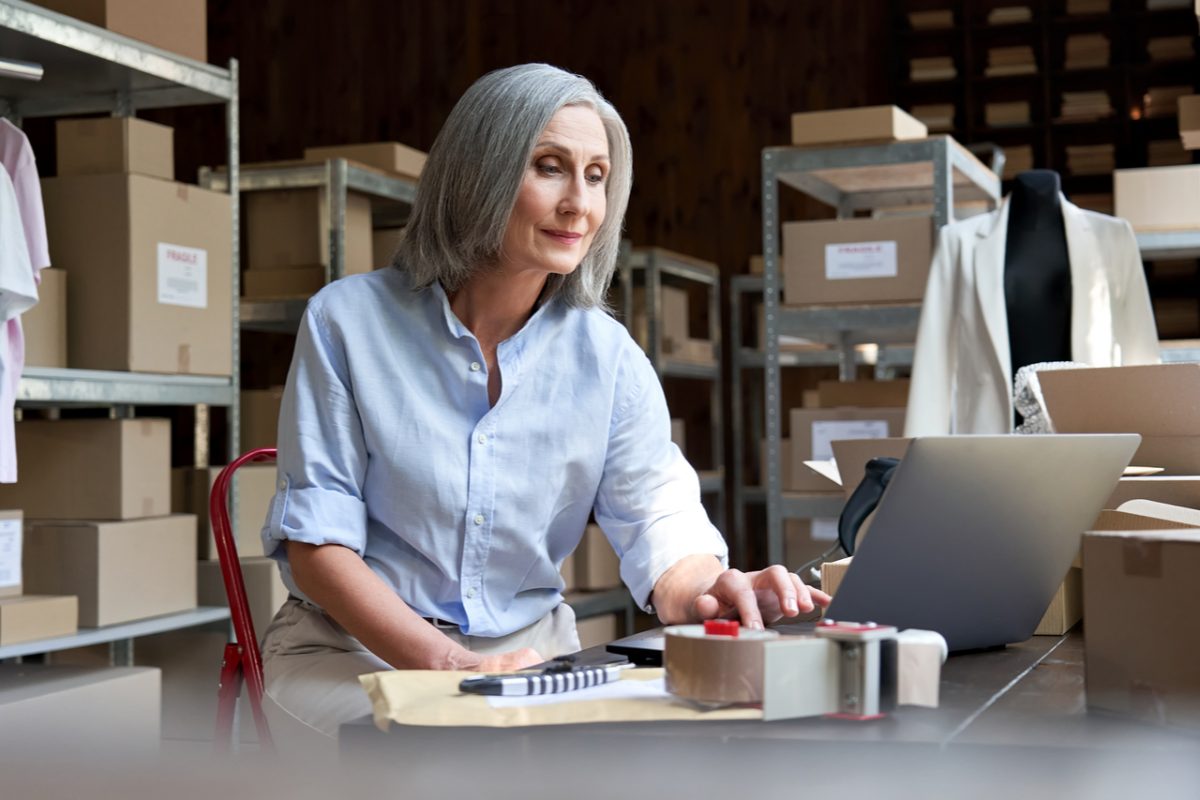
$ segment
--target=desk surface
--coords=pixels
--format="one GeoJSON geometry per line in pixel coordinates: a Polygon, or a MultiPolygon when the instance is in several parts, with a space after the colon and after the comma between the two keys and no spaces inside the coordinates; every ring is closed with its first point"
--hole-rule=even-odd
{"type": "Polygon", "coordinates": [[[1061,775],[1067,763],[1076,779],[1089,782],[1056,787],[1073,791],[1098,785],[1111,789],[1137,779],[1127,790],[1145,790],[1151,778],[1165,796],[1171,796],[1175,778],[1200,787],[1200,737],[1085,711],[1082,635],[1076,631],[1060,637],[1042,636],[1003,649],[952,656],[943,666],[940,705],[937,709],[905,707],[881,720],[866,723],[816,718],[770,722],[732,721],[705,723],[632,723],[503,729],[476,729],[393,726],[386,735],[365,719],[344,726],[340,734],[343,758],[418,756],[426,768],[453,753],[458,764],[484,754],[476,763],[491,763],[493,771],[553,763],[578,763],[579,754],[604,754],[604,763],[638,764],[652,753],[655,763],[681,759],[702,771],[731,757],[740,765],[762,761],[768,771],[787,761],[798,767],[811,757],[825,773],[839,765],[855,772],[866,758],[876,778],[893,768],[904,771],[936,761],[943,770],[949,752],[964,781],[975,781],[968,769],[998,769],[1006,782],[1012,778],[1003,772],[1019,761],[1022,781],[1046,781],[1061,775]]]}

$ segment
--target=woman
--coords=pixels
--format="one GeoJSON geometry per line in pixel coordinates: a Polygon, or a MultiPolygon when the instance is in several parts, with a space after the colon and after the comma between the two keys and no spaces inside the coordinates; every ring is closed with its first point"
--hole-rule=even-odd
{"type": "Polygon", "coordinates": [[[263,644],[268,696],[317,730],[333,735],[339,723],[370,712],[357,675],[392,668],[512,671],[579,648],[572,610],[561,602],[560,562],[574,549],[592,512],[621,558],[621,575],[639,604],[667,623],[735,615],[752,627],[829,602],[781,567],[745,574],[725,568],[727,548],[700,505],[697,476],[669,439],[669,417],[660,385],[644,354],[602,305],[614,268],[633,172],[628,134],[618,115],[587,80],[545,65],[524,65],[487,74],[455,106],[429,155],[415,206],[391,268],[338,281],[311,299],[299,333],[280,418],[279,485],[263,535],[293,596],[270,625],[263,644]]]}

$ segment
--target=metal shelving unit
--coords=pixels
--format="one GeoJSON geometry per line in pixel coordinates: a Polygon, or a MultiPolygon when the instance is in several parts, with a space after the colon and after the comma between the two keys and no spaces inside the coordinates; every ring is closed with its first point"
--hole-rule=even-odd
{"type": "MultiPolygon", "coordinates": [[[[226,107],[227,159],[231,176],[239,173],[238,62],[232,58],[227,68],[201,63],[21,0],[0,0],[0,62],[25,64],[25,69],[0,69],[0,114],[19,124],[25,118],[96,113],[131,116],[141,109],[222,104],[226,107]]],[[[228,378],[145,374],[69,369],[26,369],[17,391],[17,404],[28,407],[109,406],[118,414],[128,414],[135,404],[197,406],[197,420],[207,419],[207,405],[227,406],[230,453],[235,452],[239,438],[237,365],[239,361],[238,305],[233,303],[232,376],[228,378]]],[[[77,635],[0,648],[0,659],[103,642],[113,642],[114,662],[130,663],[133,637],[212,622],[229,617],[227,608],[205,608],[124,625],[80,631],[77,635]]],[[[238,194],[234,192],[231,199],[233,297],[238,296],[238,194]]]]}
{"type": "MultiPolygon", "coordinates": [[[[836,208],[839,217],[848,217],[861,210],[931,204],[937,228],[953,220],[956,202],[983,200],[993,208],[1000,197],[1000,178],[966,149],[946,135],[926,139],[855,147],[819,148],[772,147],[762,153],[763,195],[763,296],[766,338],[765,369],[765,427],[769,462],[778,466],[781,432],[779,335],[800,335],[838,345],[842,378],[854,375],[856,343],[911,343],[914,339],[920,306],[914,305],[813,308],[789,308],[781,305],[779,190],[785,184],[836,208]]],[[[769,563],[783,563],[782,520],[786,517],[837,516],[818,512],[801,496],[783,495],[778,468],[769,470],[765,487],[767,506],[767,552],[769,563]]]]}
{"type": "MultiPolygon", "coordinates": [[[[761,432],[763,428],[762,404],[751,401],[747,405],[748,387],[743,386],[743,371],[762,370],[766,365],[766,353],[756,347],[746,347],[740,340],[744,303],[751,298],[762,299],[764,278],[757,275],[739,275],[731,278],[729,302],[730,325],[733,332],[730,421],[734,456],[731,460],[732,496],[732,547],[738,564],[748,565],[746,507],[766,503],[767,492],[763,486],[746,484],[745,459],[747,451],[754,454],[753,463],[759,463],[761,432]],[[748,427],[745,414],[747,410],[752,416],[748,427]]],[[[879,346],[874,353],[858,347],[853,348],[853,361],[839,348],[800,350],[779,350],[779,365],[781,369],[801,367],[834,366],[850,363],[853,370],[865,365],[874,367],[876,379],[885,379],[893,376],[898,367],[911,367],[913,350],[910,344],[879,346]]],[[[787,493],[783,497],[787,518],[835,517],[841,512],[841,500],[827,496],[787,493]]],[[[817,338],[806,333],[806,338],[817,338]]],[[[823,319],[819,313],[814,319],[823,319]]]]}
{"type": "MultiPolygon", "coordinates": [[[[328,207],[330,256],[326,269],[326,284],[345,275],[345,215],[348,192],[353,191],[368,195],[372,201],[372,224],[377,228],[403,226],[416,196],[416,180],[390,174],[341,158],[318,163],[300,162],[259,167],[249,166],[241,171],[238,181],[240,192],[298,189],[321,189],[328,207]]],[[[241,299],[241,325],[243,329],[295,333],[306,304],[305,299],[241,299]]],[[[224,171],[201,169],[200,185],[219,191],[227,191],[228,179],[224,171]]]]}
{"type": "Polygon", "coordinates": [[[632,331],[634,275],[638,272],[642,277],[647,325],[647,354],[659,378],[678,378],[708,381],[710,396],[710,435],[713,469],[699,471],[701,493],[713,497],[712,517],[717,528],[725,532],[725,478],[723,444],[724,418],[722,411],[720,303],[720,272],[716,265],[658,248],[638,248],[630,251],[622,258],[618,277],[622,289],[623,317],[632,331]],[[712,362],[694,362],[675,359],[663,354],[659,321],[661,317],[661,288],[664,276],[705,286],[708,298],[708,339],[712,346],[712,362]]]}

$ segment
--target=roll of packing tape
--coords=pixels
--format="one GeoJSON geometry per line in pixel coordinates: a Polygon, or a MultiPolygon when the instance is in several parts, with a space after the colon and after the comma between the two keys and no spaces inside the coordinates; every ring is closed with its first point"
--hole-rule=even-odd
{"type": "Polygon", "coordinates": [[[736,636],[706,634],[703,624],[666,627],[664,660],[666,688],[673,694],[692,701],[710,704],[759,703],[763,701],[764,643],[780,638],[778,632],[741,628],[736,636]]]}

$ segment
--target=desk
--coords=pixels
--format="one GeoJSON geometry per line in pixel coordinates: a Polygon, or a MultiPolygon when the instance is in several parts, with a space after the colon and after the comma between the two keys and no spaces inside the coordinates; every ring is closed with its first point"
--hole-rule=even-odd
{"type": "Polygon", "coordinates": [[[973,799],[989,795],[979,777],[990,774],[1004,790],[995,796],[1038,796],[1050,788],[1070,794],[1112,789],[1147,797],[1150,789],[1169,797],[1186,786],[1192,797],[1200,786],[1200,737],[1085,712],[1082,634],[1073,632],[1061,637],[1039,637],[999,650],[952,656],[943,667],[939,709],[902,708],[883,720],[863,723],[817,718],[771,722],[737,721],[705,723],[632,723],[506,729],[393,727],[385,734],[364,719],[343,726],[340,737],[343,760],[371,772],[402,768],[408,779],[428,780],[431,792],[451,776],[467,788],[468,774],[493,782],[524,781],[536,774],[539,786],[558,770],[571,789],[585,773],[671,781],[671,788],[689,787],[696,797],[710,797],[730,774],[793,787],[827,779],[839,790],[852,784],[863,791],[902,788],[894,782],[904,775],[917,796],[930,797],[928,780],[942,789],[969,791],[973,799]]]}

